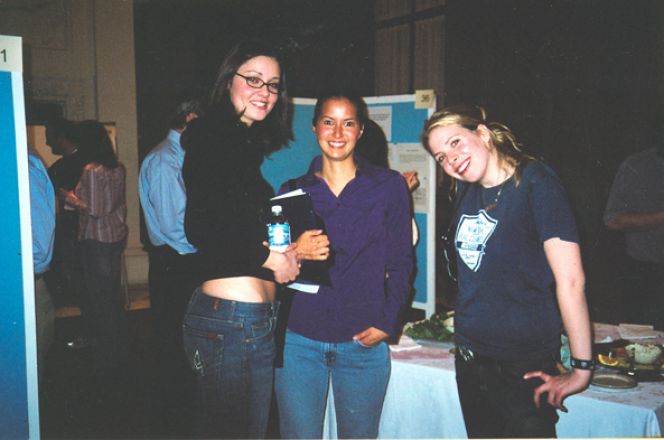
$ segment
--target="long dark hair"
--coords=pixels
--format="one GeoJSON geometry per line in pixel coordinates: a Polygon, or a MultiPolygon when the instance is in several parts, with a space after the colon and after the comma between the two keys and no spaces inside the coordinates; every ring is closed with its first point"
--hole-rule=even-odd
{"type": "Polygon", "coordinates": [[[276,60],[280,68],[280,89],[277,101],[274,107],[264,120],[252,124],[252,128],[258,130],[258,139],[264,143],[264,153],[268,154],[281,148],[292,139],[292,134],[288,110],[288,101],[286,77],[284,64],[280,53],[273,47],[264,42],[256,40],[245,40],[235,45],[227,54],[220,65],[214,85],[211,91],[208,104],[211,113],[216,114],[223,118],[232,117],[239,117],[236,112],[231,102],[229,88],[232,81],[239,68],[250,59],[260,56],[270,57],[276,60]]]}
{"type": "Polygon", "coordinates": [[[96,163],[104,166],[108,168],[114,168],[118,166],[118,162],[113,147],[111,140],[104,126],[99,122],[95,120],[85,120],[76,124],[75,136],[75,140],[82,158],[84,159],[85,163],[96,163]]]}

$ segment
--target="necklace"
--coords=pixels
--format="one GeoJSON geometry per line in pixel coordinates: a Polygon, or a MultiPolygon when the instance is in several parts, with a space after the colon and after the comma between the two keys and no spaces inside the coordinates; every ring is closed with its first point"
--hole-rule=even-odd
{"type": "Polygon", "coordinates": [[[493,201],[488,204],[485,203],[484,198],[484,191],[481,191],[480,194],[481,204],[484,205],[483,210],[488,213],[490,211],[494,209],[497,205],[503,189],[505,184],[505,182],[503,182],[500,186],[493,201]]]}

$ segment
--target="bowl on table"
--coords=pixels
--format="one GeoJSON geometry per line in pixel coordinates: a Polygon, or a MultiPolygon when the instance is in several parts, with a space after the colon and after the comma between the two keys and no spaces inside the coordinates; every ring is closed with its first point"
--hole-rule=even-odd
{"type": "Polygon", "coordinates": [[[643,365],[660,365],[664,351],[661,346],[654,344],[644,344],[633,342],[624,347],[627,354],[635,363],[643,365]]]}

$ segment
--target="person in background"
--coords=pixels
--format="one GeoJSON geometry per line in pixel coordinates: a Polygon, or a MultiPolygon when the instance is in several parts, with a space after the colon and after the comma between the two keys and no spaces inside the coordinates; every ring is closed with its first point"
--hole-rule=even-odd
{"type": "Polygon", "coordinates": [[[78,235],[85,288],[84,293],[90,306],[88,319],[92,324],[93,335],[96,342],[93,348],[94,372],[104,379],[122,379],[128,360],[128,343],[127,324],[121,287],[121,277],[122,255],[128,230],[126,223],[125,167],[117,160],[110,137],[102,124],[93,120],[85,120],[76,125],[76,143],[86,164],[80,179],[73,191],[61,190],[67,206],[77,210],[79,218],[78,235]]]}
{"type": "Polygon", "coordinates": [[[389,168],[388,153],[388,141],[383,130],[378,123],[370,119],[367,119],[362,136],[359,138],[355,148],[356,152],[373,165],[385,168],[389,168]]]}
{"type": "Polygon", "coordinates": [[[187,427],[192,409],[195,381],[184,356],[182,337],[182,323],[188,302],[197,283],[195,276],[194,254],[197,250],[186,238],[184,227],[186,195],[182,173],[182,169],[185,153],[180,143],[180,138],[189,122],[201,115],[201,104],[194,99],[179,103],[170,122],[170,129],[166,137],[143,160],[139,175],[139,194],[148,234],[152,246],[148,248],[149,266],[150,311],[152,322],[152,336],[156,352],[156,368],[154,403],[156,407],[154,426],[166,434],[182,428],[181,436],[189,432],[187,427]]]}
{"type": "Polygon", "coordinates": [[[75,122],[63,119],[58,119],[46,123],[46,143],[51,149],[53,154],[62,156],[47,169],[55,190],[57,201],[55,239],[53,257],[49,271],[45,273],[45,279],[56,305],[67,305],[76,304],[80,306],[82,319],[80,335],[67,342],[67,346],[72,349],[81,349],[91,346],[91,323],[84,318],[90,314],[84,311],[89,308],[85,301],[82,270],[79,256],[78,239],[78,215],[77,211],[66,205],[60,189],[69,191],[73,190],[79,181],[85,163],[75,142],[75,122]]]}
{"type": "MultiPolygon", "coordinates": [[[[374,165],[386,168],[390,168],[388,158],[388,142],[382,129],[374,120],[368,119],[362,136],[358,141],[356,148],[357,153],[364,157],[368,161],[374,165]]],[[[413,192],[419,186],[419,180],[417,176],[417,172],[413,170],[403,171],[402,175],[406,181],[409,191],[413,192]]]]}
{"type": "Polygon", "coordinates": [[[452,106],[435,113],[424,126],[423,143],[446,173],[456,180],[455,244],[458,272],[458,297],[455,311],[456,375],[462,409],[469,438],[533,437],[555,437],[556,409],[566,410],[562,403],[565,398],[586,388],[590,380],[593,366],[589,316],[584,291],[584,276],[575,222],[566,195],[558,178],[549,167],[523,153],[512,132],[503,124],[488,121],[484,109],[473,106],[452,106]],[[560,352],[561,316],[569,339],[572,358],[572,371],[562,374],[557,370],[556,363],[560,352]]]}
{"type": "Polygon", "coordinates": [[[664,145],[660,140],[660,145],[629,156],[620,166],[613,182],[604,215],[604,222],[608,229],[624,232],[625,236],[627,259],[621,281],[624,308],[628,322],[652,325],[659,330],[664,330],[664,145]]]}
{"type": "Polygon", "coordinates": [[[198,248],[196,265],[201,285],[194,292],[185,315],[183,329],[184,349],[191,367],[197,376],[198,418],[194,425],[198,436],[232,438],[263,438],[266,434],[272,392],[275,352],[274,333],[279,303],[275,301],[277,283],[293,281],[299,273],[296,251],[292,247],[282,253],[265,247],[267,210],[273,190],[261,173],[260,167],[266,155],[283,147],[292,136],[288,120],[286,76],[280,56],[273,47],[257,41],[244,41],[234,46],[222,62],[204,115],[190,123],[181,140],[186,152],[183,169],[187,200],[185,218],[185,230],[188,241],[198,248]]]}
{"type": "Polygon", "coordinates": [[[49,349],[52,344],[54,335],[55,313],[52,299],[43,276],[49,267],[53,252],[55,233],[55,193],[46,169],[35,149],[29,146],[28,155],[28,163],[30,194],[30,204],[34,277],[37,342],[37,350],[38,370],[40,381],[43,376],[45,366],[44,361],[49,349]]]}
{"type": "MultiPolygon", "coordinates": [[[[390,359],[387,341],[394,340],[399,331],[401,314],[410,292],[410,279],[413,266],[410,197],[404,180],[398,172],[372,165],[354,151],[368,119],[366,107],[361,98],[347,93],[330,93],[320,97],[315,107],[312,124],[322,155],[314,159],[308,173],[296,179],[296,184],[311,196],[315,213],[323,220],[335,258],[330,268],[331,286],[321,286],[317,294],[296,293],[293,299],[288,321],[283,358],[283,367],[277,368],[275,385],[282,438],[321,438],[329,385],[333,391],[339,438],[376,438],[390,371],[390,359]]],[[[289,190],[286,183],[279,192],[289,190]]]]}

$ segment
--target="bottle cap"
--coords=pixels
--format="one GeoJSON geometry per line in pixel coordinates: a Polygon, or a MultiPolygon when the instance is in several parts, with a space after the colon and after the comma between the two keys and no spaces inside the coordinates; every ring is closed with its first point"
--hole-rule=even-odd
{"type": "Polygon", "coordinates": [[[272,213],[276,215],[281,214],[282,210],[282,206],[280,205],[273,205],[271,209],[272,213]]]}

